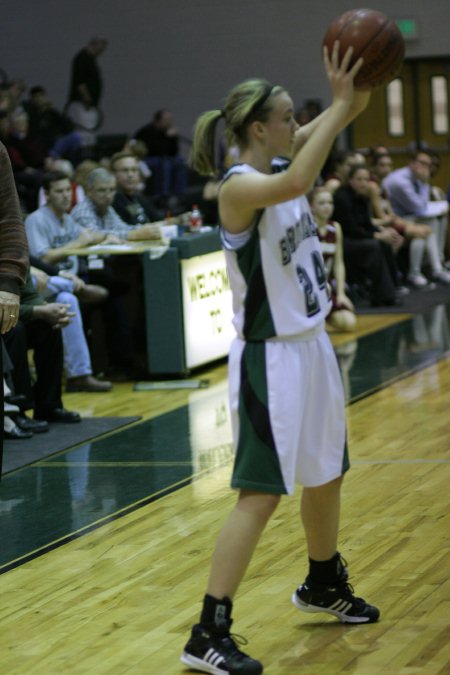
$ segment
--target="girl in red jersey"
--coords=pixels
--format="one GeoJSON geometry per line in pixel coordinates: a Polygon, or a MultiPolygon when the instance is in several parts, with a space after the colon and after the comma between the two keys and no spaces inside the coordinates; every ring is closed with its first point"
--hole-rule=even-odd
{"type": "Polygon", "coordinates": [[[350,332],[356,329],[356,318],[353,305],[345,292],[345,271],[342,242],[342,231],[339,223],[331,220],[334,207],[332,193],[324,187],[314,188],[309,198],[311,209],[318,228],[318,234],[321,244],[321,249],[324,260],[328,280],[332,287],[332,307],[326,322],[338,331],[350,332]]]}

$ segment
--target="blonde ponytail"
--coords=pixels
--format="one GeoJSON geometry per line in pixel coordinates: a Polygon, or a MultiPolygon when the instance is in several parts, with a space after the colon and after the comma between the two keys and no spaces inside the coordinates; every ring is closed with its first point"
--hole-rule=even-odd
{"type": "Polygon", "coordinates": [[[223,110],[214,110],[203,113],[198,119],[195,126],[193,144],[190,157],[190,164],[200,175],[212,175],[218,173],[215,161],[216,151],[216,128],[219,120],[225,117],[225,127],[227,147],[237,144],[242,151],[248,142],[247,134],[249,125],[256,120],[265,122],[268,118],[273,105],[273,98],[285,90],[280,86],[274,86],[265,80],[261,79],[252,79],[242,82],[230,91],[223,110]]]}
{"type": "Polygon", "coordinates": [[[190,164],[200,175],[212,175],[216,173],[217,169],[215,164],[216,146],[216,128],[219,120],[223,115],[221,110],[213,110],[203,113],[197,120],[194,130],[194,135],[193,144],[190,156],[190,164]]]}

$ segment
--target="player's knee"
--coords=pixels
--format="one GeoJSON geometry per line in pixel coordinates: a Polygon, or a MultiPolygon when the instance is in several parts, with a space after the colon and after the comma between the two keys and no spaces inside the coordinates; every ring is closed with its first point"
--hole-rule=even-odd
{"type": "Polygon", "coordinates": [[[278,495],[266,493],[259,493],[250,491],[242,490],[239,495],[238,506],[239,509],[244,511],[251,512],[259,517],[269,519],[276,509],[281,499],[281,495],[278,495]]]}

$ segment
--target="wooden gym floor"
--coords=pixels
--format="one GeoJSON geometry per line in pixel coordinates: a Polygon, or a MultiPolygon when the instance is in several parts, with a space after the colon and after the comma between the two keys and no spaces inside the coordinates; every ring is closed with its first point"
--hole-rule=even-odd
{"type": "MultiPolygon", "coordinates": [[[[0,594],[0,674],[175,675],[186,671],[178,660],[192,622],[197,618],[208,572],[210,553],[218,530],[235,499],[228,485],[232,457],[226,395],[226,366],[221,364],[200,374],[211,381],[208,390],[133,392],[131,384],[117,385],[111,395],[65,395],[65,406],[88,415],[142,415],[143,420],[129,428],[5,475],[0,488],[0,594]]],[[[235,604],[235,631],[249,638],[248,653],[263,661],[267,675],[324,674],[450,674],[450,515],[449,508],[450,460],[449,407],[450,369],[449,338],[450,306],[441,305],[419,316],[361,316],[355,336],[333,336],[343,374],[348,402],[349,443],[352,468],[344,482],[340,550],[349,563],[351,579],[358,593],[381,607],[381,622],[368,626],[344,626],[327,616],[302,614],[290,604],[290,595],[306,573],[305,547],[298,516],[298,498],[285,498],[264,535],[235,604]]]]}

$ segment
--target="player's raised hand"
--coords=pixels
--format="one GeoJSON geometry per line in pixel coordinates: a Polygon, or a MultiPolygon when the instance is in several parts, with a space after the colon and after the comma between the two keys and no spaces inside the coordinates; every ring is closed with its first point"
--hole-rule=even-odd
{"type": "Polygon", "coordinates": [[[353,51],[353,47],[349,47],[341,61],[339,61],[339,41],[335,41],[330,55],[326,46],[323,47],[323,55],[325,68],[333,94],[334,100],[340,100],[349,104],[350,108],[349,114],[352,119],[363,110],[366,108],[370,99],[370,90],[355,89],[354,84],[354,79],[361,68],[363,64],[363,59],[359,58],[354,65],[350,67],[353,51]]]}

